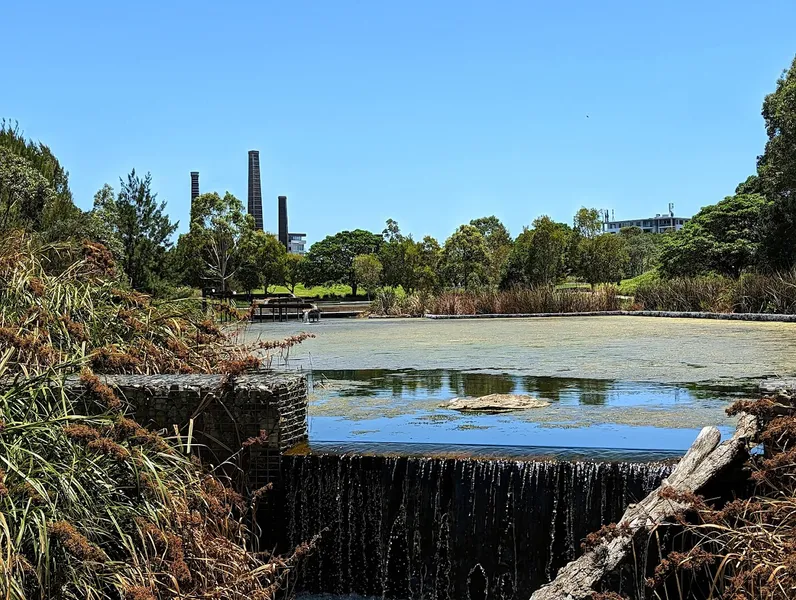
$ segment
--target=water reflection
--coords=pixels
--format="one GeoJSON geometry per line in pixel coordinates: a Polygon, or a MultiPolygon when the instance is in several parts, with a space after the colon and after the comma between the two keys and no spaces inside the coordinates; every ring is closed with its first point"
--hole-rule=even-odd
{"type": "Polygon", "coordinates": [[[492,394],[526,394],[564,405],[619,406],[646,405],[667,405],[706,399],[739,395],[751,391],[737,385],[731,394],[725,389],[694,384],[682,385],[565,377],[542,377],[439,369],[435,370],[367,370],[317,370],[310,374],[311,383],[317,384],[331,381],[340,383],[331,394],[341,398],[370,396],[377,398],[392,398],[405,400],[438,398],[444,400],[455,397],[476,397],[492,394]]]}
{"type": "Polygon", "coordinates": [[[485,371],[431,370],[375,370],[315,370],[310,377],[312,388],[309,425],[311,441],[392,442],[505,445],[566,448],[610,448],[656,450],[680,450],[689,447],[701,426],[715,425],[728,432],[734,423],[724,412],[730,400],[747,390],[740,386],[730,390],[715,387],[566,377],[543,377],[485,371]],[[494,415],[479,413],[461,413],[447,408],[447,401],[454,397],[476,397],[495,393],[527,394],[551,402],[547,407],[494,415]]]}

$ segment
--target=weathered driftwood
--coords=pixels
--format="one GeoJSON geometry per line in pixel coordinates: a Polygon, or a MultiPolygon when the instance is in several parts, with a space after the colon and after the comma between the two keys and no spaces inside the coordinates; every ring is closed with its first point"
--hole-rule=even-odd
{"type": "Polygon", "coordinates": [[[628,534],[602,542],[562,568],[553,581],[533,593],[531,600],[585,600],[591,598],[597,584],[608,574],[615,570],[631,553],[634,537],[643,531],[650,531],[658,524],[672,517],[687,506],[671,499],[662,498],[659,492],[664,488],[672,488],[677,492],[698,492],[717,475],[727,467],[745,454],[749,441],[755,439],[759,429],[758,420],[751,415],[743,414],[739,420],[735,433],[732,438],[720,444],[720,431],[714,427],[707,427],[702,430],[691,447],[662,485],[638,503],[629,505],[618,525],[628,525],[628,534]]]}

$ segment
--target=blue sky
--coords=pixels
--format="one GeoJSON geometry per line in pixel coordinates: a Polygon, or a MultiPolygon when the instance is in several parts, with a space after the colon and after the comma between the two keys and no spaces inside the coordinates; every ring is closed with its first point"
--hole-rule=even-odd
{"type": "Polygon", "coordinates": [[[396,219],[404,231],[445,239],[461,222],[496,213],[515,235],[541,213],[568,222],[580,205],[613,209],[618,219],[664,212],[671,201],[684,216],[729,194],[751,172],[765,141],[760,103],[796,54],[796,2],[768,1],[764,9],[749,1],[501,2],[438,1],[366,2],[161,2],[11,2],[2,7],[4,64],[0,116],[18,120],[26,134],[49,144],[68,170],[77,204],[89,209],[95,190],[134,169],[152,172],[155,187],[182,231],[188,224],[190,170],[199,170],[202,191],[230,191],[246,202],[247,150],[260,149],[266,229],[276,230],[277,195],[289,195],[290,230],[307,232],[311,242],[343,229],[364,228],[380,232],[387,217],[396,219]]]}

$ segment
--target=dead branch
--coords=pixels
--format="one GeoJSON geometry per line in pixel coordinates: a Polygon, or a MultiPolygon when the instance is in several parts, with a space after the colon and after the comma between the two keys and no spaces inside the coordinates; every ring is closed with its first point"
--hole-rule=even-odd
{"type": "Polygon", "coordinates": [[[756,440],[760,427],[757,417],[741,413],[733,438],[719,444],[721,435],[717,427],[705,427],[671,474],[662,484],[639,503],[629,505],[618,525],[626,534],[603,541],[560,569],[554,580],[533,593],[531,600],[586,600],[591,598],[597,584],[608,574],[615,570],[631,553],[634,539],[688,507],[687,503],[671,499],[672,494],[660,494],[663,489],[670,488],[679,496],[689,493],[697,493],[728,467],[747,455],[749,442],[756,440]]]}

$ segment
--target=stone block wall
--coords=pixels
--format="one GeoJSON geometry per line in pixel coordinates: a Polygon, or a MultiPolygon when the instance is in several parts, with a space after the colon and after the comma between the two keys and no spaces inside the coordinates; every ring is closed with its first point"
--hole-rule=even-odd
{"type": "Polygon", "coordinates": [[[131,405],[135,419],[142,425],[154,430],[164,430],[167,437],[176,436],[175,425],[185,444],[193,418],[191,438],[192,450],[200,456],[205,464],[219,466],[243,489],[253,490],[279,479],[281,453],[307,440],[307,383],[304,375],[264,373],[241,375],[228,379],[219,375],[115,375],[102,377],[131,405]],[[258,437],[261,431],[267,432],[266,444],[252,444],[244,448],[245,440],[258,437]]]}

